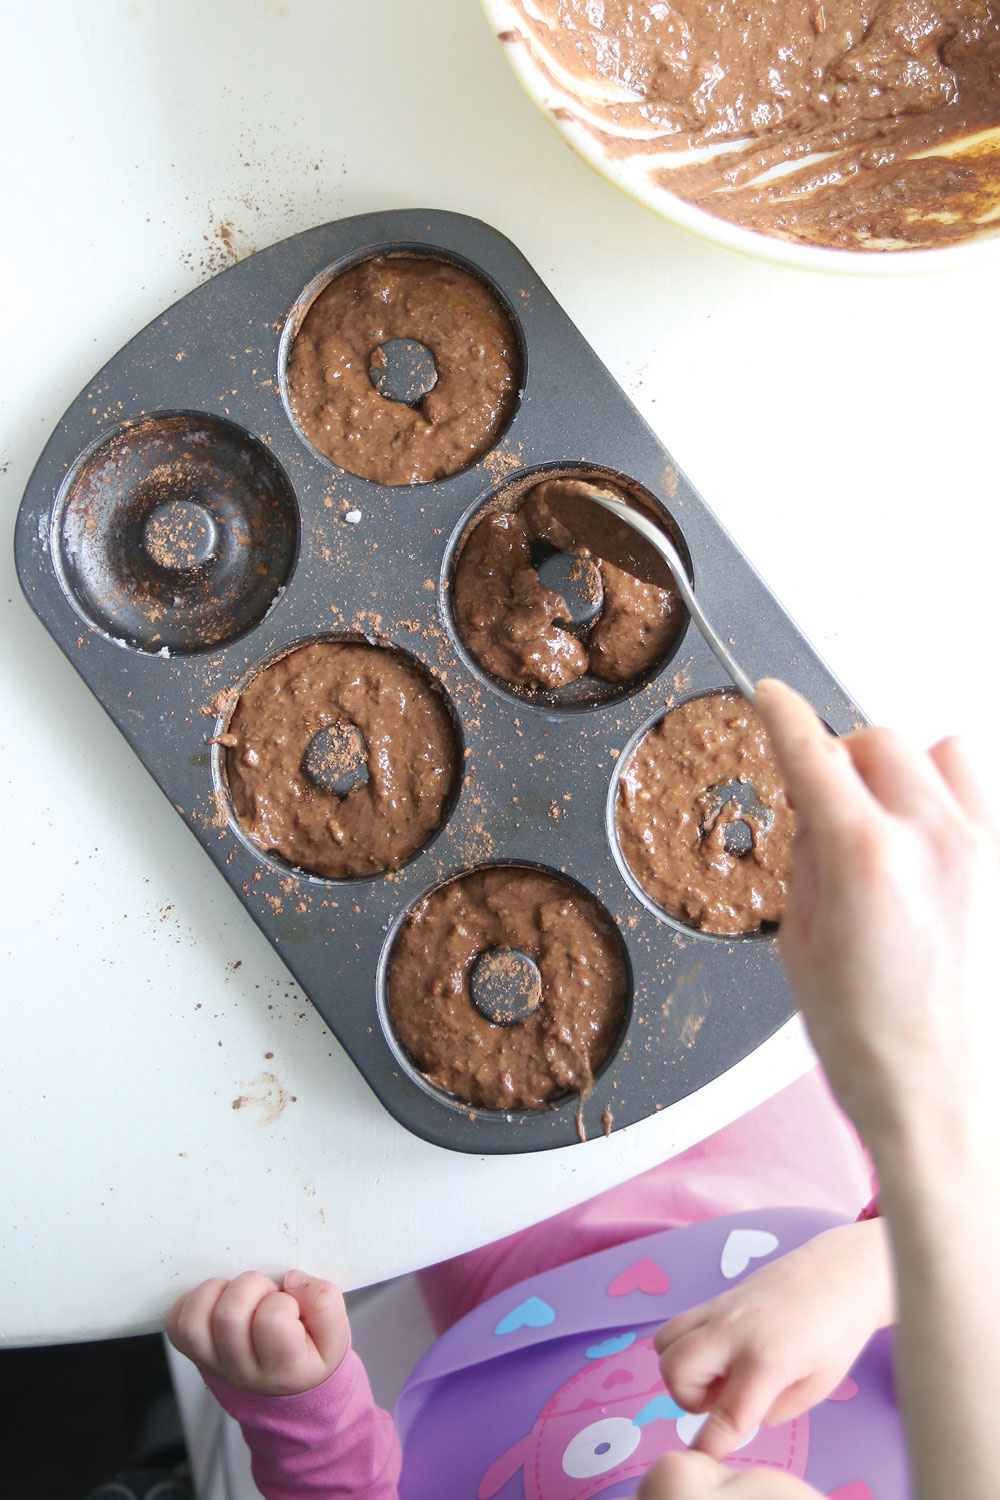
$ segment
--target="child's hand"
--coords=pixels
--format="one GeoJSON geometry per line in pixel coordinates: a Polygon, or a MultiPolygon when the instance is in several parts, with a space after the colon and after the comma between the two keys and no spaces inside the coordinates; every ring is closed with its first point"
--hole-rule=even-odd
{"type": "Polygon", "coordinates": [[[885,1230],[879,1220],[832,1229],[752,1274],[730,1290],[664,1324],[654,1337],[664,1381],[674,1399],[689,1413],[710,1413],[692,1447],[718,1461],[727,1457],[757,1426],[783,1423],[826,1397],[837,1387],[874,1331],[892,1319],[890,1264],[885,1230]]]}
{"type": "Polygon", "coordinates": [[[791,1476],[759,1471],[735,1473],[696,1453],[668,1455],[649,1469],[634,1500],[700,1500],[705,1497],[722,1495],[725,1500],[822,1500],[814,1488],[791,1476]]]}
{"type": "Polygon", "coordinates": [[[206,1372],[242,1390],[276,1396],[300,1393],[318,1386],[338,1368],[350,1344],[350,1330],[343,1298],[335,1284],[293,1270],[286,1274],[281,1288],[263,1273],[245,1272],[231,1281],[210,1279],[176,1300],[166,1319],[166,1331],[172,1345],[206,1372]]]}

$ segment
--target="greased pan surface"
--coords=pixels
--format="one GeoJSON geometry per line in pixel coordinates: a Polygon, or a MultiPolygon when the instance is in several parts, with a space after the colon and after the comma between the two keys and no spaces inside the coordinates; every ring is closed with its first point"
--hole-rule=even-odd
{"type": "Polygon", "coordinates": [[[407,1128],[441,1147],[485,1153],[547,1149],[631,1124],[680,1099],[730,1068],[782,1025],[794,1011],[772,938],[705,936],[663,916],[639,892],[616,852],[613,810],[618,775],[636,738],[672,703],[727,686],[712,655],[689,624],[668,661],[628,691],[584,681],[560,698],[523,696],[487,678],[456,635],[449,602],[455,556],[479,509],[526,488],[533,472],[606,472],[663,508],[684,548],[709,616],[725,627],[750,675],[780,675],[804,692],[836,732],[856,726],[858,711],[518,251],[481,221],[437,211],[402,211],[324,224],[260,252],[203,284],[143,330],[99,372],[63,416],[31,476],[17,520],[15,555],[24,595],[313,1002],[386,1108],[407,1128]],[[390,943],[412,905],[438,883],[485,864],[538,866],[562,873],[600,901],[620,933],[630,977],[623,1033],[589,1092],[536,1109],[504,1113],[455,1102],[423,1078],[395,1039],[384,995],[390,943]],[[260,667],[306,641],[328,637],[365,639],[398,647],[441,688],[453,717],[463,773],[441,829],[396,872],[332,882],[295,871],[245,838],[230,807],[223,748],[207,742],[224,733],[239,691],[260,667]],[[432,252],[477,274],[509,310],[522,345],[521,393],[509,427],[494,448],[460,474],[417,485],[383,485],[340,470],[302,440],[282,394],[287,348],[312,298],[334,271],[370,255],[432,252]],[[158,483],[174,508],[171,532],[138,534],[128,495],[158,483]],[[192,585],[205,547],[215,548],[211,588],[192,585]]]}

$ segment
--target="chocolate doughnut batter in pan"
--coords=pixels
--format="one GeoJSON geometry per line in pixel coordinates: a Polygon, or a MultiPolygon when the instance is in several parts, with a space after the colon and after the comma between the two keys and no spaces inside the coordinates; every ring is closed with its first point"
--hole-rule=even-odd
{"type": "Polygon", "coordinates": [[[616,822],[621,853],[639,884],[656,903],[682,922],[713,934],[742,933],[778,922],[784,907],[795,823],[768,740],[752,706],[737,693],[725,692],[694,698],[671,711],[643,737],[625,765],[618,788],[616,822]],[[738,842],[749,846],[745,853],[730,853],[734,823],[744,823],[747,832],[738,842]]]}
{"type": "Polygon", "coordinates": [[[340,274],[314,299],[293,342],[287,365],[287,388],[292,414],[302,434],[321,452],[351,473],[387,484],[402,485],[437,479],[464,469],[495,444],[510,419],[518,392],[520,361],[516,332],[498,300],[477,278],[448,261],[429,256],[382,256],[367,259],[340,274]],[[376,350],[392,339],[422,343],[434,356],[438,380],[414,407],[380,395],[369,376],[376,350]]]}
{"type": "Polygon", "coordinates": [[[351,642],[322,641],[298,648],[259,672],[243,691],[227,730],[226,767],[233,805],[242,828],[253,841],[302,869],[335,880],[397,869],[438,828],[457,777],[459,758],[450,714],[443,700],[416,666],[392,649],[351,642]],[[367,780],[341,797],[314,783],[303,765],[314,737],[330,725],[357,726],[367,746],[367,780]]]}
{"type": "MultiPolygon", "coordinates": [[[[677,591],[650,586],[604,560],[595,559],[604,593],[601,611],[591,628],[577,633],[565,627],[570,615],[564,598],[543,585],[532,562],[532,543],[542,541],[586,559],[587,550],[576,546],[547,509],[546,498],[553,493],[571,494],[580,481],[556,478],[536,485],[516,512],[498,511],[484,517],[468,536],[457,563],[454,591],[455,616],[462,638],[486,670],[504,681],[531,688],[555,689],[589,673],[611,682],[622,682],[646,672],[671,649],[687,616],[677,591]]],[[[601,487],[629,504],[629,497],[602,480],[601,487]]]]}
{"type": "Polygon", "coordinates": [[[492,867],[457,878],[424,897],[408,915],[394,944],[388,971],[388,1005],[399,1040],[425,1074],[442,1089],[470,1103],[500,1109],[537,1107],[568,1091],[585,1093],[621,1031],[627,996],[627,973],[618,934],[598,903],[558,876],[534,869],[492,867]],[[542,981],[538,1009],[525,1020],[509,1026],[493,1024],[476,1009],[471,998],[470,973],[481,952],[514,947],[535,961],[542,981]]]}

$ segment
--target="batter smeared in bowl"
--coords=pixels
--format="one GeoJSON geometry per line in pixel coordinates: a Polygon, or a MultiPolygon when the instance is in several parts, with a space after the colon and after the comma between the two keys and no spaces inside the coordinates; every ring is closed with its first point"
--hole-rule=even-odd
{"type": "Polygon", "coordinates": [[[751,932],[779,921],[785,903],[794,821],[769,742],[754,709],[740,694],[726,691],[693,698],[667,713],[642,739],[623,768],[617,793],[616,824],[621,853],[637,882],[660,907],[685,924],[716,934],[751,932]]]}
{"type": "Polygon", "coordinates": [[[996,0],[703,0],[657,4],[618,0],[513,0],[520,29],[511,39],[529,45],[558,111],[613,160],[626,160],[647,180],[729,220],[782,237],[850,249],[904,249],[965,239],[993,220],[1000,201],[1000,8],[996,0]]]}
{"type": "MultiPolygon", "coordinates": [[[[594,623],[582,630],[569,626],[571,611],[565,599],[541,582],[536,565],[538,542],[588,560],[547,508],[547,498],[556,492],[569,497],[577,487],[592,488],[588,481],[560,478],[539,482],[516,511],[499,510],[486,515],[469,534],[458,559],[454,587],[455,616],[461,636],[486,671],[504,681],[529,688],[558,689],[588,673],[612,683],[625,682],[644,673],[669,654],[687,617],[677,591],[647,585],[601,558],[587,564],[598,569],[602,605],[594,623]]],[[[629,497],[602,479],[599,488],[629,504],[629,497]]]]}
{"type": "Polygon", "coordinates": [[[291,411],[300,431],[318,450],[351,473],[387,484],[403,485],[436,479],[463,470],[495,444],[512,416],[520,377],[519,347],[513,324],[498,300],[478,278],[448,261],[429,256],[381,255],[364,261],[337,275],[313,301],[292,344],[287,365],[287,388],[291,411]],[[385,359],[382,346],[398,339],[424,346],[433,357],[437,381],[414,405],[382,396],[372,383],[385,359]]]}
{"type": "Polygon", "coordinates": [[[226,769],[234,810],[247,837],[294,866],[332,880],[364,876],[398,868],[440,825],[457,779],[460,758],[451,716],[442,696],[413,661],[389,648],[344,641],[318,641],[293,651],[257,673],[241,694],[226,733],[226,769]],[[363,775],[353,763],[367,751],[363,775]],[[322,739],[332,725],[337,731],[329,744],[322,739]],[[351,785],[343,796],[327,788],[351,785]]]}
{"type": "Polygon", "coordinates": [[[389,1012],[399,1040],[424,1074],[445,1091],[473,1104],[502,1109],[537,1107],[567,1092],[585,1093],[621,1033],[627,1001],[627,970],[619,934],[598,902],[567,880],[535,868],[498,866],[482,869],[448,882],[423,898],[407,916],[391,951],[387,981],[389,1012]],[[489,1020],[473,1005],[471,975],[482,955],[497,951],[503,958],[511,949],[533,961],[540,981],[537,1008],[525,1019],[506,1026],[489,1020]]]}

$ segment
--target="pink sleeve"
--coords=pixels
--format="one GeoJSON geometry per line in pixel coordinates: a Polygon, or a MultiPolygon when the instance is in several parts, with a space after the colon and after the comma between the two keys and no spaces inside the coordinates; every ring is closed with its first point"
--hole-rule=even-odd
{"type": "Polygon", "coordinates": [[[226,1411],[238,1421],[251,1452],[253,1480],[266,1500],[396,1500],[400,1466],[400,1447],[390,1415],[375,1405],[363,1364],[351,1349],[338,1368],[323,1384],[302,1394],[282,1397],[259,1395],[238,1390],[206,1374],[206,1384],[226,1411]]]}

